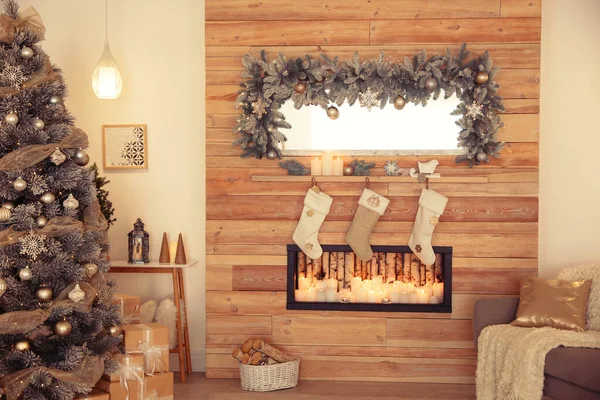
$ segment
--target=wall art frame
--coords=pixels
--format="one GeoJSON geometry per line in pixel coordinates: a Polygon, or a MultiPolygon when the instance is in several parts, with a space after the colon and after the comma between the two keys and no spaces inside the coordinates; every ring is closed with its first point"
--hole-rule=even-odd
{"type": "Polygon", "coordinates": [[[147,124],[117,124],[115,125],[102,125],[102,144],[103,166],[104,170],[141,169],[148,169],[148,149],[147,124]]]}

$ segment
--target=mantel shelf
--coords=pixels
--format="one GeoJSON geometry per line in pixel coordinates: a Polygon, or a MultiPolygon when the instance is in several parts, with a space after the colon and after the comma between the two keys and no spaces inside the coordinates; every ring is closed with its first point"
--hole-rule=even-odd
{"type": "MultiPolygon", "coordinates": [[[[311,182],[314,177],[317,182],[364,182],[367,177],[370,182],[393,183],[418,183],[417,179],[407,176],[313,176],[297,176],[287,175],[283,176],[267,175],[252,175],[252,182],[311,182]]],[[[488,176],[443,176],[440,178],[434,178],[430,180],[433,183],[488,183],[488,176]]]]}
{"type": "Polygon", "coordinates": [[[151,261],[150,263],[136,264],[131,264],[126,261],[128,260],[117,260],[110,262],[112,268],[187,268],[192,266],[197,263],[197,260],[190,260],[185,264],[176,264],[160,263],[157,261],[151,261]]]}

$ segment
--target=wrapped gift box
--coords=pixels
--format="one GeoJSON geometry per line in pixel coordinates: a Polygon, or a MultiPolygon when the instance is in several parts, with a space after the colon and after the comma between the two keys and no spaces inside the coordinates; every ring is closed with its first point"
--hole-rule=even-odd
{"type": "Polygon", "coordinates": [[[119,305],[121,309],[121,314],[124,324],[135,324],[140,323],[140,303],[141,305],[140,297],[123,294],[115,294],[113,298],[113,305],[119,305]]]}
{"type": "Polygon", "coordinates": [[[110,395],[107,393],[98,389],[92,389],[92,390],[89,394],[85,395],[78,395],[73,399],[76,400],[110,400],[110,395]]]}
{"type": "Polygon", "coordinates": [[[94,386],[98,389],[109,394],[111,400],[143,400],[143,385],[136,381],[127,381],[127,389],[125,386],[121,386],[120,382],[110,382],[105,380],[101,380],[94,386]]]}
{"type": "Polygon", "coordinates": [[[125,379],[126,380],[131,381],[135,380],[140,381],[144,376],[144,358],[143,354],[125,354],[117,353],[113,355],[113,359],[119,363],[120,369],[114,373],[109,375],[104,375],[103,378],[111,382],[119,382],[122,373],[125,379]]]}
{"type": "Polygon", "coordinates": [[[172,400],[174,391],[173,382],[173,372],[166,372],[161,374],[156,374],[153,376],[147,376],[144,383],[144,392],[145,398],[157,398],[161,400],[172,400]]]}
{"type": "Polygon", "coordinates": [[[126,325],[122,327],[124,338],[124,342],[125,351],[130,354],[142,353],[144,357],[144,369],[145,373],[150,374],[169,371],[169,358],[168,335],[168,330],[167,326],[155,323],[148,324],[126,325]]]}

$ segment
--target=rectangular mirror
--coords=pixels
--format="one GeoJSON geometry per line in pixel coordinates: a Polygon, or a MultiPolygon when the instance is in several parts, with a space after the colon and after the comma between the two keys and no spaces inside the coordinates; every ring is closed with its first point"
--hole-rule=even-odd
{"type": "Polygon", "coordinates": [[[408,102],[402,110],[398,110],[390,103],[382,110],[377,107],[369,110],[357,103],[351,106],[346,103],[339,107],[339,117],[334,120],[329,118],[325,109],[317,106],[303,107],[299,109],[294,108],[293,102],[289,99],[280,109],[292,127],[288,130],[282,130],[288,139],[285,143],[284,155],[293,156],[303,156],[318,155],[324,150],[332,150],[341,155],[455,155],[465,153],[464,149],[459,148],[458,137],[460,129],[456,123],[461,116],[451,115],[461,101],[455,96],[446,99],[441,96],[436,100],[431,99],[425,107],[408,102]]]}

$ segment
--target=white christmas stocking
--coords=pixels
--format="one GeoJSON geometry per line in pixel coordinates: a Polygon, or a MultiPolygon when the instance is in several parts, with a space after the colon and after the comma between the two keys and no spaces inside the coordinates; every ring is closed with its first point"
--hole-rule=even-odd
{"type": "Polygon", "coordinates": [[[439,217],[443,212],[447,204],[448,198],[432,190],[426,189],[422,189],[421,195],[419,201],[419,206],[412,232],[409,238],[408,245],[421,261],[424,265],[431,266],[435,261],[435,255],[431,244],[434,228],[439,221],[439,217]]]}
{"type": "Polygon", "coordinates": [[[351,247],[354,252],[361,260],[366,261],[371,260],[373,253],[370,244],[370,235],[380,216],[383,215],[390,201],[386,198],[369,189],[364,189],[359,201],[359,206],[354,217],[352,224],[346,235],[345,240],[351,247]]]}
{"type": "Polygon", "coordinates": [[[293,235],[293,240],[307,256],[313,259],[321,257],[322,253],[322,248],[318,241],[318,233],[321,226],[330,209],[333,199],[328,195],[322,192],[317,193],[314,189],[309,189],[304,200],[304,206],[300,220],[293,235]]]}

